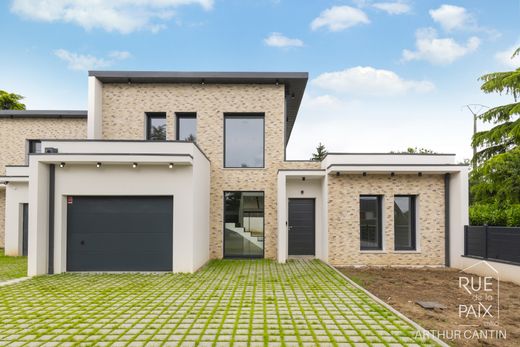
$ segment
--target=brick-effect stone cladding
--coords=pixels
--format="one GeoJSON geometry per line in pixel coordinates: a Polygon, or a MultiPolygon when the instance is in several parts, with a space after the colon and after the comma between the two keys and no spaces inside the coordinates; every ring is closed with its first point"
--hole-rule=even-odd
{"type": "Polygon", "coordinates": [[[145,139],[145,112],[167,112],[167,140],[175,140],[175,112],[197,112],[197,144],[211,161],[210,254],[211,258],[221,258],[223,254],[223,191],[265,191],[265,258],[276,258],[277,234],[277,169],[288,168],[319,168],[320,163],[298,162],[284,163],[284,86],[267,85],[163,84],[103,84],[103,139],[145,139]],[[265,113],[265,168],[255,169],[223,169],[223,134],[224,116],[225,112],[238,112],[265,113]]]}
{"type": "Polygon", "coordinates": [[[3,248],[5,244],[5,189],[1,188],[0,189],[0,248],[3,248]]]}
{"type": "MultiPolygon", "coordinates": [[[[86,118],[76,119],[60,118],[0,118],[0,175],[5,175],[5,165],[22,165],[26,164],[26,139],[85,139],[87,135],[87,122],[86,118]]],[[[2,195],[0,203],[0,247],[4,247],[5,199],[5,191],[0,191],[2,195]]]]}
{"type": "Polygon", "coordinates": [[[444,180],[442,175],[424,175],[420,177],[413,175],[369,175],[365,177],[358,175],[342,175],[338,177],[331,175],[328,181],[328,223],[329,261],[334,265],[419,265],[442,266],[444,262],[444,180]],[[373,253],[365,253],[360,251],[359,200],[360,195],[383,195],[383,252],[373,253]],[[418,221],[417,230],[419,252],[412,252],[394,251],[394,232],[393,228],[394,214],[394,195],[417,195],[417,217],[418,221]]]}

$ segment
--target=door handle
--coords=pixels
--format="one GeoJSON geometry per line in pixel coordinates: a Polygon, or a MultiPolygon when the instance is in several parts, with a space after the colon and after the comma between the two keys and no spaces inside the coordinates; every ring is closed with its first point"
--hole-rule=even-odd
{"type": "Polygon", "coordinates": [[[293,226],[288,226],[288,231],[292,230],[293,226]]]}

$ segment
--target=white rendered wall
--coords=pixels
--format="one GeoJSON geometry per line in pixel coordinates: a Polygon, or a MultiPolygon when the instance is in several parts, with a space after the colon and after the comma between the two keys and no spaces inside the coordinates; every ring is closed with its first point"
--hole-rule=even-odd
{"type": "Polygon", "coordinates": [[[6,187],[5,227],[5,254],[9,256],[18,256],[22,255],[23,233],[23,212],[21,204],[28,203],[28,182],[10,182],[6,187]]]}
{"type": "Polygon", "coordinates": [[[102,139],[102,90],[103,86],[101,82],[94,76],[90,76],[88,79],[88,107],[87,130],[87,139],[102,139]]]}
{"type": "Polygon", "coordinates": [[[469,214],[468,209],[469,203],[468,170],[466,166],[465,168],[457,173],[451,173],[450,178],[449,196],[450,210],[450,264],[451,267],[461,268],[463,266],[461,257],[464,253],[464,226],[469,224],[469,214]]]}

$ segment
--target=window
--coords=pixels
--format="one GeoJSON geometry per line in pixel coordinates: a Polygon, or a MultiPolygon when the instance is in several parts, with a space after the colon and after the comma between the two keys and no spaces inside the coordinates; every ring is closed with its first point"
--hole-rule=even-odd
{"type": "Polygon", "coordinates": [[[360,196],[360,250],[382,250],[382,196],[360,196]]]}
{"type": "Polygon", "coordinates": [[[264,241],[264,192],[224,192],[224,257],[263,257],[264,241]]]}
{"type": "Polygon", "coordinates": [[[42,153],[41,141],[39,140],[28,140],[27,145],[27,151],[25,156],[26,162],[27,165],[29,162],[29,154],[36,153],[42,153]]]}
{"type": "Polygon", "coordinates": [[[264,116],[256,114],[241,114],[239,115],[225,115],[224,134],[224,166],[232,168],[259,168],[264,167],[264,116]]]}
{"type": "Polygon", "coordinates": [[[196,127],[197,123],[196,118],[196,113],[176,113],[177,119],[176,127],[177,135],[177,140],[193,142],[197,141],[196,140],[196,127]]]}
{"type": "Polygon", "coordinates": [[[41,142],[40,140],[29,140],[28,149],[28,153],[42,153],[41,142]]]}
{"type": "Polygon", "coordinates": [[[150,112],[146,114],[147,120],[147,124],[146,139],[153,141],[166,141],[166,114],[161,112],[150,112]]]}
{"type": "Polygon", "coordinates": [[[395,242],[394,247],[395,250],[416,250],[416,221],[415,214],[416,196],[394,196],[394,238],[395,242]]]}

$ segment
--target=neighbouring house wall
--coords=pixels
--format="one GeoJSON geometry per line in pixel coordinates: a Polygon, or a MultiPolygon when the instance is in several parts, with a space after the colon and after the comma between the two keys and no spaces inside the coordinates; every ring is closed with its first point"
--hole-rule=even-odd
{"type": "MultiPolygon", "coordinates": [[[[87,122],[86,118],[82,119],[58,118],[0,118],[0,152],[0,176],[5,174],[5,165],[21,165],[26,164],[27,139],[57,138],[68,139],[82,139],[86,138],[86,130],[87,122]]],[[[0,191],[0,248],[4,247],[5,202],[5,190],[0,191]]]]}
{"type": "Polygon", "coordinates": [[[276,258],[277,232],[277,173],[279,168],[319,168],[319,163],[292,162],[284,164],[285,92],[284,86],[266,85],[166,84],[136,84],[104,84],[102,90],[103,99],[102,108],[102,133],[104,139],[145,139],[145,112],[167,112],[167,140],[175,140],[175,112],[197,112],[197,143],[210,160],[211,183],[210,214],[210,230],[209,249],[211,258],[221,258],[223,254],[223,191],[237,191],[244,190],[265,191],[265,258],[276,258]],[[224,140],[223,136],[224,116],[226,112],[257,112],[265,113],[265,168],[239,169],[224,168],[223,162],[224,140]]]}
{"type": "Polygon", "coordinates": [[[6,193],[5,188],[1,187],[0,188],[0,248],[4,248],[5,240],[5,199],[6,193]]]}
{"type": "Polygon", "coordinates": [[[393,178],[389,175],[369,175],[365,177],[358,175],[329,175],[328,180],[328,252],[329,262],[335,265],[403,265],[414,266],[418,265],[443,266],[445,261],[444,240],[445,226],[444,205],[444,175],[424,175],[420,177],[413,175],[397,175],[393,178]],[[360,195],[383,195],[383,251],[360,251],[359,202],[360,195]],[[394,251],[394,206],[393,201],[394,195],[417,195],[417,251],[394,251]]]}

